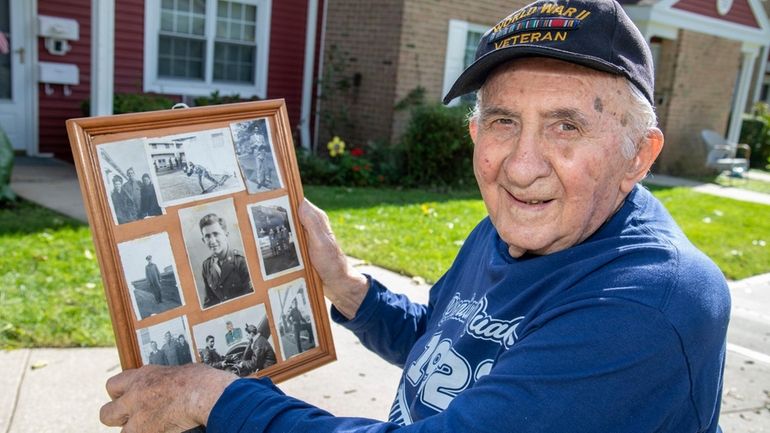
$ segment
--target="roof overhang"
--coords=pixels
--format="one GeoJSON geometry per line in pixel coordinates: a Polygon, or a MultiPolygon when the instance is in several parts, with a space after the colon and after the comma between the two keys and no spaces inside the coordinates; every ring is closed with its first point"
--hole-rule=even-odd
{"type": "Polygon", "coordinates": [[[758,28],[706,16],[673,7],[679,0],[663,0],[655,2],[640,2],[634,5],[626,4],[624,8],[629,16],[648,39],[656,36],[668,39],[676,39],[678,30],[682,29],[716,36],[741,42],[744,51],[754,51],[770,43],[770,23],[764,9],[759,0],[747,0],[758,24],[758,28]]]}

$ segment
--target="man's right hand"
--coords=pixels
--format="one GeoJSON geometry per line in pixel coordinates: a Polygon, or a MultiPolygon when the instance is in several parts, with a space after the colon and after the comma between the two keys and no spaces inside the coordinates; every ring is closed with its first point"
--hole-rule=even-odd
{"type": "Polygon", "coordinates": [[[369,282],[365,276],[350,266],[345,255],[339,246],[330,226],[328,216],[320,209],[306,200],[299,206],[299,217],[307,236],[309,253],[312,258],[312,264],[324,284],[324,294],[332,302],[339,312],[349,319],[354,317],[369,288],[369,282]]]}

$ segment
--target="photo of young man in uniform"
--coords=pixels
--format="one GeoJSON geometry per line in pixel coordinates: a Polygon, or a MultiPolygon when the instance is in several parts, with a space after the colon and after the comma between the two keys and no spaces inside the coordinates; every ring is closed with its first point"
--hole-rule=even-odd
{"type": "Polygon", "coordinates": [[[184,299],[178,283],[179,279],[174,260],[168,233],[163,232],[157,234],[124,242],[118,244],[118,248],[124,273],[124,277],[128,287],[137,319],[141,320],[183,305],[184,299]]]}
{"type": "Polygon", "coordinates": [[[232,199],[232,198],[180,210],[179,214],[188,255],[195,279],[201,307],[208,308],[230,300],[253,292],[252,285],[232,199]]]}
{"type": "Polygon", "coordinates": [[[278,330],[283,358],[287,359],[317,346],[317,336],[314,319],[307,292],[305,279],[300,278],[284,285],[278,286],[269,290],[268,294],[278,330]]]}
{"type": "Polygon", "coordinates": [[[230,124],[230,128],[234,139],[237,158],[245,180],[247,191],[251,194],[273,190],[283,187],[275,155],[275,150],[270,139],[270,130],[268,120],[263,118],[230,124]]]}

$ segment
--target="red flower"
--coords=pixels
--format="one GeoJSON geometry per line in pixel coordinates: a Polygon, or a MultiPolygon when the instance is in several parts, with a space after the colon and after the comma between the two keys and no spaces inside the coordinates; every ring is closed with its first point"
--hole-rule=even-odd
{"type": "Polygon", "coordinates": [[[354,148],[350,150],[350,152],[351,156],[355,157],[359,157],[364,155],[365,151],[361,148],[354,148]]]}
{"type": "Polygon", "coordinates": [[[354,165],[352,168],[352,170],[356,172],[360,171],[361,167],[358,165],[354,165]]]}

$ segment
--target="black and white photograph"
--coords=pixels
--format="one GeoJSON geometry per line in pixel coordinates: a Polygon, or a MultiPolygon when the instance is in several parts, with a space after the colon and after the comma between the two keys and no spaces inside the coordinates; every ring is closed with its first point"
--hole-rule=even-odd
{"type": "Polygon", "coordinates": [[[183,365],[193,362],[193,351],[185,315],[153,326],[137,330],[137,334],[143,365],[153,364],[158,365],[183,365]]]}
{"type": "Polygon", "coordinates": [[[169,310],[181,306],[184,302],[183,295],[179,287],[179,280],[169,239],[168,233],[164,232],[152,236],[119,243],[118,248],[125,277],[137,319],[140,320],[169,310]]]}
{"type": "Polygon", "coordinates": [[[165,206],[177,205],[194,201],[228,194],[244,190],[244,185],[239,170],[229,129],[215,129],[186,134],[146,139],[147,150],[157,182],[161,203],[165,206]]]}
{"type": "Polygon", "coordinates": [[[252,226],[254,236],[257,242],[263,279],[268,280],[303,268],[302,259],[297,245],[295,227],[291,213],[288,197],[285,196],[260,202],[247,206],[248,212],[252,226]]]}
{"type": "Polygon", "coordinates": [[[153,181],[153,171],[150,167],[144,147],[144,139],[134,139],[103,144],[97,147],[97,152],[102,178],[106,188],[108,201],[112,211],[113,219],[116,224],[122,224],[162,215],[164,211],[159,204],[157,187],[153,181]]]}
{"type": "Polygon", "coordinates": [[[283,188],[280,172],[276,158],[268,122],[266,118],[258,119],[235,123],[230,125],[235,144],[237,159],[244,177],[247,190],[250,194],[283,188]]]}
{"type": "Polygon", "coordinates": [[[279,336],[282,359],[287,359],[317,346],[317,335],[315,322],[309,300],[306,285],[304,278],[300,278],[289,283],[273,288],[268,291],[271,307],[279,336]]]}
{"type": "Polygon", "coordinates": [[[201,308],[207,308],[254,292],[248,267],[232,197],[222,200],[179,210],[179,216],[185,245],[193,275],[201,308]]]}
{"type": "Polygon", "coordinates": [[[264,303],[254,306],[193,326],[193,335],[198,353],[202,362],[215,368],[232,372],[241,377],[247,376],[276,364],[277,360],[272,337],[264,303]]]}

